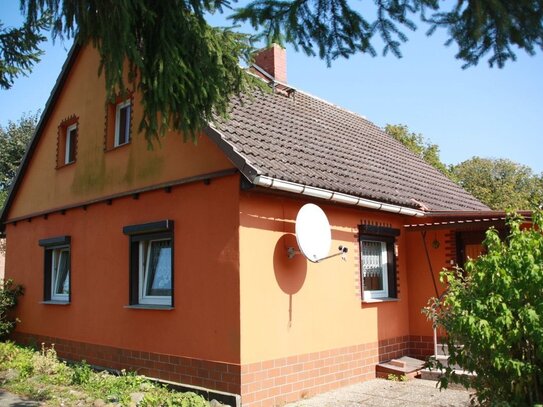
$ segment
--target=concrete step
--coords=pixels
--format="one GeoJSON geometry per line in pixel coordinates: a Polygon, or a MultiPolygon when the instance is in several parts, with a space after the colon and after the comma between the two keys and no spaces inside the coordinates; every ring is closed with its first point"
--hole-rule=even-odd
{"type": "MultiPolygon", "coordinates": [[[[420,378],[424,380],[430,380],[437,381],[444,373],[446,369],[431,369],[427,368],[420,371],[420,378]]],[[[462,376],[475,377],[476,375],[475,373],[471,373],[466,371],[462,369],[454,369],[454,373],[457,375],[462,376]]]]}
{"type": "Polygon", "coordinates": [[[398,359],[393,359],[389,361],[380,363],[376,366],[376,377],[388,379],[390,375],[393,375],[399,377],[405,376],[408,380],[418,376],[418,372],[425,366],[425,362],[421,360],[405,356],[398,359]]]}
{"type": "MultiPolygon", "coordinates": [[[[449,361],[449,356],[447,355],[443,355],[437,354],[439,355],[434,355],[429,358],[429,362],[432,363],[437,361],[438,362],[445,368],[449,366],[450,366],[449,361]]],[[[457,369],[462,370],[462,369],[459,364],[455,364],[451,366],[453,369],[457,369]]]]}

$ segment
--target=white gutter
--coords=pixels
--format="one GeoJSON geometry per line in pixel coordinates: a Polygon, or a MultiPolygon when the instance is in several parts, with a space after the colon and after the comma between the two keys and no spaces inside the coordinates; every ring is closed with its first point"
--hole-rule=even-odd
{"type": "Polygon", "coordinates": [[[287,192],[296,193],[322,199],[345,204],[406,215],[420,217],[424,216],[425,212],[420,210],[391,204],[382,203],[364,198],[360,198],[350,195],[313,187],[260,175],[254,178],[252,182],[256,185],[267,188],[275,189],[287,192]]]}

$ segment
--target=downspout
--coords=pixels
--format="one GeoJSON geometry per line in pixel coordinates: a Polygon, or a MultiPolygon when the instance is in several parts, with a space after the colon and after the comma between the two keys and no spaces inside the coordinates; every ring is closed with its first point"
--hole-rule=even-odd
{"type": "Polygon", "coordinates": [[[435,291],[436,298],[440,297],[439,296],[438,290],[432,266],[431,261],[429,254],[425,237],[426,237],[426,231],[421,231],[421,234],[425,251],[427,261],[433,284],[435,291]]]}

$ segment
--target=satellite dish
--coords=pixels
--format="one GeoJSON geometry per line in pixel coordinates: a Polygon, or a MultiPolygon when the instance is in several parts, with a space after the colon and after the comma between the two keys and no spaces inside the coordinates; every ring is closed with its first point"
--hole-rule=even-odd
{"type": "Polygon", "coordinates": [[[331,231],[327,216],[321,208],[313,204],[305,204],[299,211],[296,218],[296,224],[295,228],[297,241],[300,251],[306,258],[312,262],[317,262],[327,257],[329,253],[331,245],[331,231]]]}

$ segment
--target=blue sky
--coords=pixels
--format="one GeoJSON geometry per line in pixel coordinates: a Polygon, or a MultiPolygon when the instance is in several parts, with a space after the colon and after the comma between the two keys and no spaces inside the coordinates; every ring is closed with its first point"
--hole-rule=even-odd
{"type": "MultiPolygon", "coordinates": [[[[529,166],[537,173],[543,173],[543,52],[531,57],[520,51],[516,62],[508,63],[503,69],[489,68],[486,61],[481,61],[478,66],[462,71],[462,62],[455,59],[456,46],[444,47],[446,37],[440,32],[426,38],[424,26],[414,33],[408,33],[409,41],[402,46],[403,58],[362,55],[358,55],[347,60],[335,60],[329,69],[324,61],[306,56],[287,46],[288,81],[292,86],[364,116],[379,126],[389,124],[405,124],[413,131],[421,134],[440,147],[442,160],[449,164],[455,164],[475,156],[510,159],[529,166]]],[[[54,45],[48,42],[42,60],[28,77],[18,78],[11,90],[0,90],[0,125],[6,125],[9,120],[16,120],[24,113],[43,109],[71,44],[58,41],[54,45]]],[[[18,0],[2,3],[0,18],[7,27],[19,23],[18,0]]]]}

